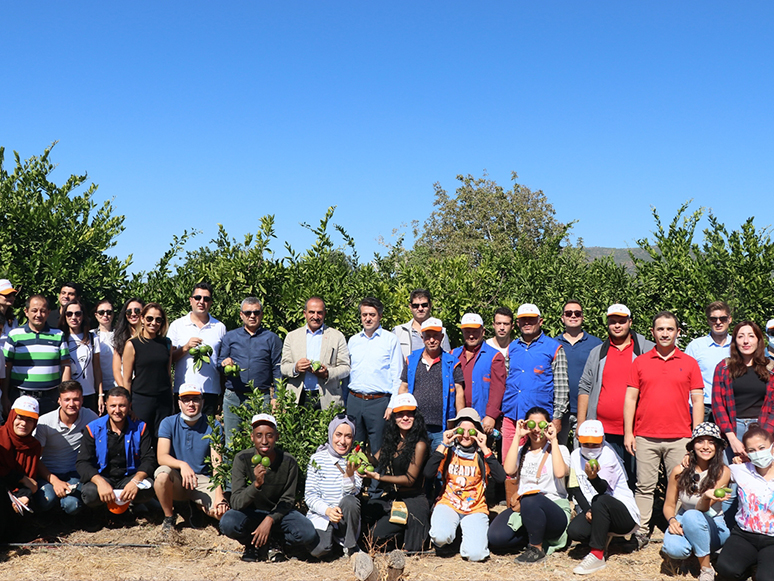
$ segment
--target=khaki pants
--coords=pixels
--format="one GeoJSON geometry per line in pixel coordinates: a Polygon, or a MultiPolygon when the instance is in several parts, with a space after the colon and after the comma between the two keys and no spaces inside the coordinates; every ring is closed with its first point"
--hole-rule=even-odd
{"type": "Polygon", "coordinates": [[[635,496],[635,500],[640,513],[640,526],[639,533],[649,535],[649,526],[652,513],[654,494],[658,480],[660,463],[663,459],[667,476],[682,460],[686,453],[686,445],[691,438],[666,439],[637,436],[635,440],[636,450],[635,456],[637,465],[637,478],[635,496]]]}
{"type": "Polygon", "coordinates": [[[208,476],[196,473],[197,481],[196,489],[191,490],[184,488],[182,484],[182,477],[180,471],[167,466],[162,465],[157,468],[154,475],[157,478],[160,473],[168,473],[173,486],[173,501],[179,501],[192,500],[197,504],[203,506],[208,512],[215,503],[215,495],[214,491],[209,489],[211,483],[208,476]]]}

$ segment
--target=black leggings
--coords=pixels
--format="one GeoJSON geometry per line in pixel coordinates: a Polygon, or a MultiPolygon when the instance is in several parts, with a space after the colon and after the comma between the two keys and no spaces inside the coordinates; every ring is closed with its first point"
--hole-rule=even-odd
{"type": "Polygon", "coordinates": [[[716,571],[720,576],[733,580],[740,579],[747,569],[751,566],[757,564],[756,581],[770,581],[774,579],[774,536],[743,531],[736,525],[732,531],[729,538],[724,545],[716,564],[716,571]]]}
{"type": "Polygon", "coordinates": [[[363,520],[366,526],[371,530],[374,540],[381,541],[393,539],[397,548],[401,546],[399,538],[403,536],[403,548],[409,552],[421,551],[428,537],[430,525],[430,507],[425,494],[421,493],[415,496],[400,498],[406,503],[409,515],[407,525],[396,524],[389,521],[392,500],[386,497],[378,498],[370,497],[362,509],[363,520]]]}
{"type": "Polygon", "coordinates": [[[608,533],[624,535],[633,531],[637,524],[633,519],[625,505],[619,500],[608,494],[599,494],[593,498],[590,509],[592,516],[591,523],[587,519],[585,513],[577,515],[571,522],[568,528],[568,535],[571,540],[589,544],[592,549],[604,550],[608,533]]]}
{"type": "Polygon", "coordinates": [[[521,503],[522,527],[515,531],[508,525],[508,521],[513,512],[510,508],[499,514],[490,525],[488,534],[489,548],[495,552],[505,552],[513,550],[524,544],[527,539],[532,546],[542,545],[544,539],[555,539],[561,536],[567,527],[568,521],[565,511],[555,503],[541,493],[522,497],[521,503]]]}

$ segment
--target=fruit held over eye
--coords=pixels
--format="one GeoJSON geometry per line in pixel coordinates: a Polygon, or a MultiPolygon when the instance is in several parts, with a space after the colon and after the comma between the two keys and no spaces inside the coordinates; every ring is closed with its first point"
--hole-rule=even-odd
{"type": "Polygon", "coordinates": [[[538,423],[538,427],[542,430],[545,430],[548,424],[545,420],[543,420],[538,423]]]}
{"type": "Polygon", "coordinates": [[[470,429],[469,428],[468,433],[471,436],[475,436],[477,435],[477,431],[474,429],[470,429]]]}
{"type": "Polygon", "coordinates": [[[529,420],[526,422],[527,428],[531,430],[535,428],[537,424],[536,423],[534,420],[529,420]]]}
{"type": "Polygon", "coordinates": [[[464,435],[465,431],[462,427],[456,429],[456,434],[460,435],[464,435]]]}

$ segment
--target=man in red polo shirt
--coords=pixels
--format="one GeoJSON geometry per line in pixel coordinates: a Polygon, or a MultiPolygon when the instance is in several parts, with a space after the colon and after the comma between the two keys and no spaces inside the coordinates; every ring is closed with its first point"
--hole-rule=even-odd
{"type": "Polygon", "coordinates": [[[653,502],[653,495],[657,484],[660,462],[664,462],[667,474],[681,461],[685,454],[685,447],[695,426],[702,422],[704,417],[703,382],[700,369],[696,360],[680,351],[675,344],[679,331],[679,326],[675,315],[663,310],[654,317],[651,332],[656,342],[656,346],[636,359],[633,364],[624,404],[624,443],[627,451],[635,456],[637,464],[637,480],[635,498],[641,515],[640,530],[636,535],[639,547],[644,547],[649,541],[649,527],[653,502]],[[688,402],[690,396],[692,412],[688,402]]]}

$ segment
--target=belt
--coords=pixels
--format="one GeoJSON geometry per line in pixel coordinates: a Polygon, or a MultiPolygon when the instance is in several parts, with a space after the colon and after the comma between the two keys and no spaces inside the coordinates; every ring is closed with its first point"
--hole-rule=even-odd
{"type": "Polygon", "coordinates": [[[385,397],[391,396],[393,394],[383,393],[369,394],[365,394],[354,391],[350,391],[349,393],[360,399],[366,400],[366,401],[370,400],[379,399],[385,397]]]}
{"type": "Polygon", "coordinates": [[[31,395],[31,396],[35,394],[40,395],[49,395],[55,391],[56,387],[45,390],[31,390],[19,387],[16,387],[22,395],[31,395]]]}

